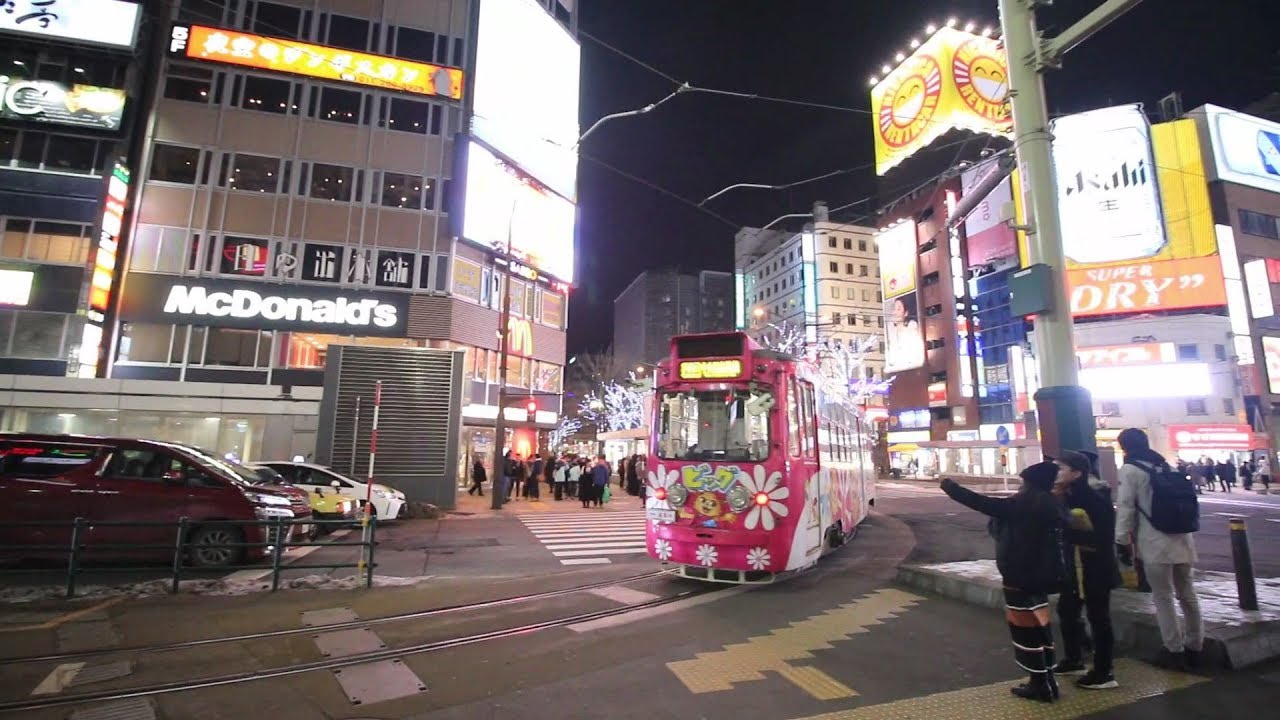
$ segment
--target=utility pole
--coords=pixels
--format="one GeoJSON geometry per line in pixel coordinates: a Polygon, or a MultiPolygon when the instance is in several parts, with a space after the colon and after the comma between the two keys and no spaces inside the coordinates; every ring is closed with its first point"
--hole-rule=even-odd
{"type": "Polygon", "coordinates": [[[515,209],[514,200],[508,227],[506,254],[508,261],[503,279],[503,297],[498,329],[499,341],[499,385],[497,403],[497,415],[495,421],[495,433],[493,469],[494,481],[491,485],[491,510],[502,510],[507,491],[503,479],[506,470],[504,452],[506,427],[505,420],[505,412],[507,401],[507,385],[508,371],[512,275],[509,263],[512,256],[512,240],[515,209]]]}
{"type": "Polygon", "coordinates": [[[1052,0],[999,0],[1003,39],[1008,59],[1011,105],[1014,124],[1016,152],[1024,186],[1024,206],[1030,210],[1029,252],[1031,263],[1049,266],[1051,311],[1035,318],[1036,345],[1041,387],[1035,395],[1038,425],[1042,430],[1042,450],[1046,455],[1057,456],[1063,449],[1096,450],[1096,442],[1091,400],[1087,390],[1079,386],[1070,303],[1067,293],[1064,254],[1053,164],[1050,128],[1042,76],[1045,71],[1059,66],[1062,55],[1138,4],[1142,0],[1109,0],[1055,38],[1043,39],[1036,27],[1035,8],[1052,0]]]}

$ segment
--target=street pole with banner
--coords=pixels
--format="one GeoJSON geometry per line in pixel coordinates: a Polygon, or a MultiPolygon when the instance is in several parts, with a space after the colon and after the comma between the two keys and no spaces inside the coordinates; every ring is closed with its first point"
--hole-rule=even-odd
{"type": "Polygon", "coordinates": [[[1032,265],[1046,272],[1048,289],[1044,302],[1045,311],[1036,315],[1035,326],[1041,387],[1035,396],[1043,453],[1054,457],[1064,449],[1094,451],[1096,444],[1091,400],[1087,390],[1079,386],[1071,310],[1066,286],[1065,260],[1052,155],[1052,142],[1042,74],[1050,68],[1059,67],[1062,56],[1137,4],[1142,0],[1108,0],[1055,38],[1043,38],[1036,27],[1035,8],[1040,0],[999,0],[1003,40],[1008,59],[1011,104],[1017,158],[1023,181],[1024,205],[1029,212],[1028,248],[1032,265]]]}
{"type": "Polygon", "coordinates": [[[365,545],[359,565],[359,569],[363,571],[372,558],[372,548],[370,544],[372,504],[372,498],[379,418],[382,392],[382,380],[377,380],[375,385],[368,469],[366,481],[366,495],[364,509],[362,516],[362,541],[365,545]]]}

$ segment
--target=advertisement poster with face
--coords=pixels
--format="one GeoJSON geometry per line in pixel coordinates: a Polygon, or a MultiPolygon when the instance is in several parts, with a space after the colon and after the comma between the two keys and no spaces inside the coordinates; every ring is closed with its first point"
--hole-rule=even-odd
{"type": "MultiPolygon", "coordinates": [[[[1001,208],[1013,202],[1012,177],[1007,177],[978,203],[965,219],[965,231],[967,239],[967,252],[966,263],[969,268],[1018,257],[1018,252],[1016,231],[999,217],[1001,208]]],[[[999,170],[999,163],[989,162],[962,173],[962,194],[967,196],[993,173],[999,170]]]]}
{"type": "Polygon", "coordinates": [[[925,353],[924,340],[919,318],[917,294],[913,292],[885,300],[885,373],[891,373],[923,367],[925,353]]]}

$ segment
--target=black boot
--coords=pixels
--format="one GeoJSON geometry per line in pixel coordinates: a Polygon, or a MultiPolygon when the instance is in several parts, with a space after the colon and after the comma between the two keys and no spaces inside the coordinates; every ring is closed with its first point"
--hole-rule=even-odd
{"type": "Polygon", "coordinates": [[[1047,680],[1045,676],[1033,675],[1027,683],[1009,688],[1012,694],[1020,698],[1048,703],[1053,703],[1057,695],[1053,687],[1047,680]]]}

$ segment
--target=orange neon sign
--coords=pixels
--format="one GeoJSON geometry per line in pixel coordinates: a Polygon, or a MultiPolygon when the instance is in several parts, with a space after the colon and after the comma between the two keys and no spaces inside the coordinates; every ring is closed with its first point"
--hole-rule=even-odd
{"type": "Polygon", "coordinates": [[[1067,271],[1073,317],[1114,314],[1131,314],[1176,309],[1223,306],[1227,301],[1220,259],[1215,256],[1136,263],[1067,271]]]}
{"type": "Polygon", "coordinates": [[[462,99],[464,72],[459,69],[284,39],[225,29],[194,25],[177,24],[172,29],[169,50],[172,56],[294,74],[317,79],[342,82],[410,93],[462,99]]]}

